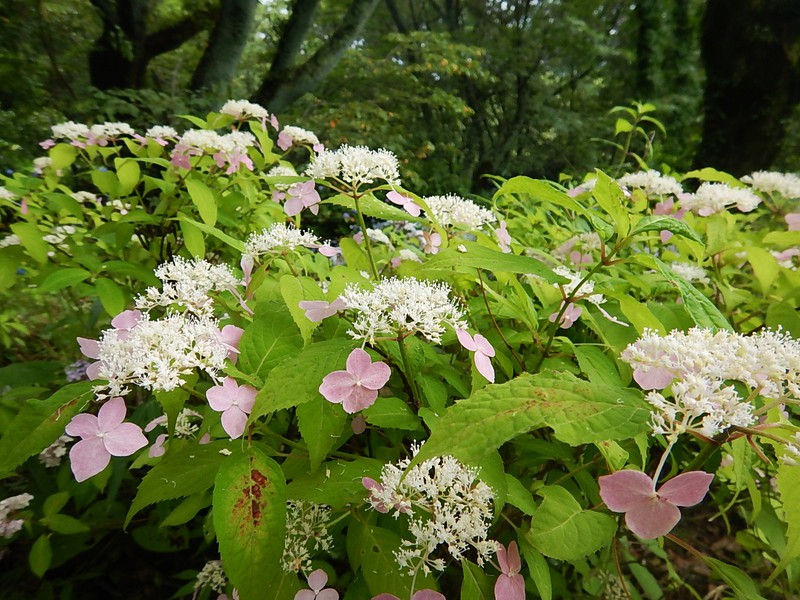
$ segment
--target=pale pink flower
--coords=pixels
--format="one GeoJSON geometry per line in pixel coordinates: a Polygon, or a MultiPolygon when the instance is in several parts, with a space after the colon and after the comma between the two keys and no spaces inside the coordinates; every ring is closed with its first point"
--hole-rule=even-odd
{"type": "Polygon", "coordinates": [[[55,141],[51,139],[47,139],[39,143],[40,147],[46,150],[54,146],[55,146],[55,141]]]}
{"type": "Polygon", "coordinates": [[[341,254],[342,252],[341,248],[335,247],[327,243],[320,245],[318,249],[319,253],[328,258],[332,258],[333,257],[341,254]]]}
{"type": "Polygon", "coordinates": [[[335,314],[339,311],[345,309],[346,305],[342,299],[337,297],[331,304],[326,301],[301,301],[298,306],[305,311],[306,318],[313,322],[319,322],[335,314]]]}
{"type": "Polygon", "coordinates": [[[331,588],[325,588],[328,578],[327,573],[321,569],[317,569],[309,574],[307,578],[310,589],[299,590],[296,594],[293,600],[339,600],[339,593],[335,590],[331,588]]]}
{"type": "MultiPolygon", "coordinates": [[[[446,597],[440,593],[430,589],[424,589],[415,592],[411,598],[411,600],[446,600],[446,597]]],[[[387,593],[382,593],[372,598],[372,600],[400,600],[397,596],[387,593]]]]}
{"type": "Polygon", "coordinates": [[[662,390],[671,384],[675,377],[671,371],[663,367],[655,366],[639,366],[633,370],[633,378],[640,386],[643,390],[651,390],[655,389],[662,390]]]}
{"type": "Polygon", "coordinates": [[[475,365],[479,373],[492,383],[495,381],[495,373],[490,358],[495,356],[495,350],[488,340],[480,334],[475,334],[474,338],[466,330],[458,329],[456,333],[458,340],[464,348],[474,353],[474,359],[475,365]]]}
{"type": "Polygon", "coordinates": [[[520,575],[521,565],[521,559],[516,541],[512,541],[509,545],[507,551],[503,546],[498,543],[497,557],[502,573],[498,578],[494,588],[495,600],[525,600],[525,587],[524,578],[520,575]]]}
{"type": "Polygon", "coordinates": [[[787,223],[789,231],[800,231],[800,213],[789,213],[784,216],[785,222],[787,223]]]}
{"type": "Polygon", "coordinates": [[[238,346],[244,330],[241,328],[230,324],[223,327],[219,334],[219,339],[228,349],[228,353],[227,358],[235,364],[238,358],[239,351],[238,346]]]}
{"type": "Polygon", "coordinates": [[[442,243],[442,239],[440,234],[435,232],[433,233],[424,232],[423,237],[425,244],[423,247],[423,252],[433,254],[439,253],[439,249],[442,243]]]}
{"type": "MultiPolygon", "coordinates": [[[[77,338],[82,354],[97,361],[87,366],[86,371],[87,377],[91,380],[99,379],[99,371],[101,364],[99,360],[99,342],[95,340],[79,337],[77,338]]],[[[127,310],[120,313],[112,319],[111,324],[118,332],[117,339],[122,340],[126,339],[131,329],[136,326],[142,315],[141,311],[137,310],[127,310]]]]}
{"type": "Polygon", "coordinates": [[[168,434],[163,433],[158,435],[148,451],[148,455],[150,458],[154,458],[162,456],[165,454],[166,450],[164,445],[168,438],[168,434]]]}
{"type": "Polygon", "coordinates": [[[205,393],[212,409],[222,413],[221,421],[224,431],[233,439],[240,437],[244,432],[248,416],[253,408],[258,390],[248,385],[239,386],[237,382],[231,377],[226,377],[221,386],[213,386],[205,393]]]}
{"type": "Polygon", "coordinates": [[[125,401],[120,397],[109,399],[100,409],[97,416],[86,413],[77,414],[64,429],[68,435],[82,438],[71,449],[69,454],[72,471],[77,481],[81,482],[103,471],[109,463],[111,456],[128,456],[147,445],[148,441],[137,424],[123,422],[126,415],[125,401]]]}
{"type": "Polygon", "coordinates": [[[251,281],[252,273],[254,266],[254,256],[247,254],[242,256],[240,263],[243,273],[243,284],[247,287],[251,281]]]}
{"type": "Polygon", "coordinates": [[[346,362],[346,370],[333,372],[325,376],[319,388],[319,392],[331,403],[342,403],[345,412],[352,414],[365,409],[372,405],[377,398],[378,392],[389,380],[391,373],[390,367],[382,362],[372,362],[368,353],[362,349],[356,348],[349,355],[346,362]]]}
{"type": "Polygon", "coordinates": [[[310,180],[306,182],[293,184],[287,191],[288,200],[285,203],[284,208],[288,216],[293,216],[299,214],[304,208],[308,208],[316,216],[319,211],[319,204],[321,200],[319,193],[315,190],[315,180],[310,180]]]}
{"type": "Polygon", "coordinates": [[[402,206],[407,212],[413,216],[418,217],[421,211],[421,207],[414,202],[412,198],[403,195],[393,190],[387,193],[387,199],[393,203],[402,206]]]}
{"type": "MultiPolygon", "coordinates": [[[[582,313],[583,309],[580,306],[570,303],[564,311],[559,322],[559,327],[566,329],[570,327],[575,323],[582,313]]],[[[560,307],[559,310],[551,314],[547,319],[551,322],[555,322],[556,319],[560,310],[560,307]]]]}
{"type": "Polygon", "coordinates": [[[580,269],[583,265],[588,263],[592,263],[593,261],[591,254],[586,253],[582,253],[577,250],[573,250],[568,256],[571,262],[575,265],[580,269]]]}
{"type": "Polygon", "coordinates": [[[656,491],[653,479],[644,473],[631,470],[623,470],[599,478],[600,496],[611,511],[625,513],[625,522],[634,534],[644,539],[654,539],[670,532],[682,517],[678,507],[687,507],[697,505],[706,496],[714,474],[698,471],[692,471],[681,474],[668,481],[656,491]]]}
{"type": "Polygon", "coordinates": [[[282,131],[278,134],[277,143],[278,146],[281,150],[286,151],[293,146],[293,140],[291,136],[289,136],[286,132],[282,131]]]}
{"type": "Polygon", "coordinates": [[[496,236],[498,240],[498,244],[502,252],[506,253],[510,253],[511,251],[510,245],[512,241],[512,239],[507,229],[507,225],[505,220],[501,220],[498,228],[494,230],[496,236]]]}

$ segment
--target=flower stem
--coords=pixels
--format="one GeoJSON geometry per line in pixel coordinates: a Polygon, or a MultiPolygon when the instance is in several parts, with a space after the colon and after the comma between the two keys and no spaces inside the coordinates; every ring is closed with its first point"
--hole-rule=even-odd
{"type": "Polygon", "coordinates": [[[404,342],[404,338],[402,334],[398,334],[397,339],[406,380],[408,383],[412,393],[414,402],[419,406],[421,397],[417,388],[415,380],[413,376],[406,346],[404,342]]]}
{"type": "Polygon", "coordinates": [[[376,281],[380,281],[380,274],[378,270],[373,256],[371,242],[368,234],[364,217],[360,207],[358,194],[354,189],[352,196],[354,200],[358,222],[362,232],[366,251],[369,261],[372,273],[376,281]]]}

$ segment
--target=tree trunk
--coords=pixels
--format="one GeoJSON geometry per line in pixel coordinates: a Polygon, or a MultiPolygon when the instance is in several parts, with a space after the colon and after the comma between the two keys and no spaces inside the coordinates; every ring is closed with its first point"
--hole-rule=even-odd
{"type": "Polygon", "coordinates": [[[233,77],[251,32],[258,0],[222,0],[220,15],[213,30],[208,44],[191,80],[190,88],[194,90],[207,89],[219,89],[228,84],[233,77]]]}
{"type": "Polygon", "coordinates": [[[704,120],[702,140],[693,162],[696,168],[710,166],[739,176],[755,170],[769,168],[777,156],[785,130],[785,121],[800,100],[800,4],[795,0],[708,0],[702,28],[701,51],[706,73],[704,97],[704,120]]]}
{"type": "Polygon", "coordinates": [[[147,0],[92,0],[92,3],[100,12],[103,23],[103,30],[100,38],[96,42],[89,56],[90,80],[93,86],[103,90],[118,88],[137,88],[142,86],[147,62],[144,51],[146,36],[146,24],[149,7],[147,0]]]}
{"type": "Polygon", "coordinates": [[[291,16],[279,43],[277,55],[260,87],[253,97],[253,101],[260,103],[274,112],[279,112],[306,93],[312,91],[334,68],[359,34],[380,0],[353,0],[344,16],[340,25],[327,41],[305,62],[299,65],[294,65],[294,61],[299,53],[304,35],[310,28],[314,18],[309,19],[299,7],[316,7],[320,0],[295,0],[291,16]]]}
{"type": "Polygon", "coordinates": [[[636,4],[634,10],[634,16],[637,26],[636,54],[635,63],[635,89],[638,99],[644,101],[652,99],[656,90],[657,66],[657,56],[656,41],[659,31],[659,16],[658,3],[654,0],[639,0],[636,4]]]}

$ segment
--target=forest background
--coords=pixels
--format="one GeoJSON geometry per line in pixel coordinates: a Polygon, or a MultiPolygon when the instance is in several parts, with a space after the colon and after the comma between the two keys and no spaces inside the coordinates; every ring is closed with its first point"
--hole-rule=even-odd
{"type": "Polygon", "coordinates": [[[660,137],[650,166],[680,170],[711,165],[739,176],[766,167],[792,172],[800,169],[800,4],[789,0],[642,0],[636,1],[556,0],[198,0],[5,0],[0,10],[0,167],[6,172],[26,169],[52,124],[71,119],[82,122],[125,121],[132,125],[179,124],[178,114],[202,114],[229,98],[248,98],[263,105],[289,123],[313,130],[329,148],[344,143],[388,148],[404,158],[404,178],[421,193],[477,192],[488,187],[483,175],[526,175],[553,179],[613,163],[615,149],[606,142],[616,134],[609,108],[637,101],[653,103],[669,135],[660,137]]]}

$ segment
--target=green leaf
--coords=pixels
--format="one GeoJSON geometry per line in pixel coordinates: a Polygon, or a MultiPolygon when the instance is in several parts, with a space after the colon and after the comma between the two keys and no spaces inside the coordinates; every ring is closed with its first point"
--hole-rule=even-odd
{"type": "Polygon", "coordinates": [[[59,143],[52,147],[49,152],[49,155],[52,161],[52,168],[55,170],[63,170],[70,166],[74,161],[77,156],[78,151],[77,147],[64,143],[59,143]]]}
{"type": "Polygon", "coordinates": [[[607,175],[600,170],[596,170],[596,179],[595,184],[592,190],[592,196],[603,211],[611,217],[615,225],[615,230],[618,235],[623,236],[627,235],[630,229],[630,216],[628,210],[622,203],[623,193],[618,184],[607,175]]]}
{"type": "Polygon", "coordinates": [[[194,494],[183,500],[162,522],[160,526],[163,527],[178,526],[186,523],[193,519],[199,511],[207,507],[211,504],[211,498],[210,494],[206,492],[194,494]]]}
{"type": "Polygon", "coordinates": [[[352,461],[337,460],[325,463],[315,472],[297,477],[287,485],[287,497],[292,499],[312,501],[317,503],[330,505],[334,510],[341,508],[348,504],[363,503],[366,496],[366,490],[362,483],[362,477],[370,477],[377,480],[384,465],[383,461],[369,458],[357,458],[352,461]]]}
{"type": "Polygon", "coordinates": [[[561,560],[576,560],[596,551],[610,542],[617,528],[616,520],[608,515],[589,510],[583,510],[574,497],[565,488],[558,486],[546,486],[537,491],[544,498],[532,521],[530,530],[526,535],[527,540],[544,555],[561,560]]]}
{"type": "MultiPolygon", "coordinates": [[[[426,222],[426,219],[419,217],[414,217],[404,210],[380,200],[370,194],[359,199],[359,207],[363,215],[373,217],[380,220],[393,221],[426,222]]],[[[352,197],[340,194],[325,200],[321,204],[331,204],[343,207],[354,212],[356,209],[355,203],[352,197]]]]}
{"type": "Polygon", "coordinates": [[[665,230],[700,243],[704,244],[702,238],[685,222],[670,216],[662,215],[650,215],[640,219],[633,228],[630,234],[632,236],[651,231],[661,231],[665,230]]]}
{"type": "Polygon", "coordinates": [[[301,334],[306,345],[310,342],[313,332],[320,324],[309,320],[305,315],[305,311],[298,305],[303,300],[324,300],[324,295],[316,281],[307,277],[296,277],[292,275],[286,275],[280,278],[280,286],[281,294],[291,315],[301,334]]]}
{"type": "Polygon", "coordinates": [[[42,519],[42,523],[54,532],[65,535],[70,535],[89,531],[90,527],[81,521],[73,517],[62,514],[53,514],[42,519]]]}
{"type": "MultiPolygon", "coordinates": [[[[401,537],[394,532],[365,522],[357,518],[352,518],[349,523],[347,537],[347,550],[351,564],[355,567],[359,565],[372,595],[383,593],[392,593],[401,598],[409,597],[413,579],[406,569],[399,569],[393,553],[401,548],[401,537]]],[[[435,588],[435,583],[430,575],[424,575],[419,571],[416,581],[415,589],[435,588]]]]}
{"type": "Polygon", "coordinates": [[[774,256],[766,249],[759,247],[750,247],[746,249],[748,261],[752,268],[761,289],[762,293],[766,294],[777,278],[780,270],[780,268],[774,256]]]}
{"type": "Polygon", "coordinates": [[[766,600],[759,592],[758,587],[746,573],[734,566],[708,556],[702,555],[703,560],[733,591],[738,600],[766,600]]]}
{"type": "MultiPolygon", "coordinates": [[[[174,431],[178,416],[183,408],[190,394],[187,389],[182,387],[167,391],[160,390],[154,392],[154,395],[162,407],[167,417],[167,429],[170,435],[174,435],[174,431]]],[[[189,388],[193,385],[197,378],[197,374],[191,374],[187,383],[189,388]]]]}
{"type": "Polygon", "coordinates": [[[241,600],[256,600],[264,597],[264,591],[270,589],[271,579],[280,577],[280,561],[284,547],[286,502],[284,477],[279,465],[255,447],[250,447],[247,454],[227,461],[222,465],[216,478],[213,496],[213,520],[221,557],[230,581],[238,589],[241,600]]]}
{"type": "Polygon", "coordinates": [[[399,398],[393,397],[378,397],[374,405],[362,412],[367,422],[378,427],[387,428],[393,428],[412,431],[420,428],[420,420],[407,404],[399,398]]]}
{"type": "Polygon", "coordinates": [[[627,439],[647,430],[650,412],[638,391],[563,377],[559,378],[547,373],[533,375],[525,373],[506,383],[486,386],[468,398],[449,407],[432,429],[431,436],[411,463],[416,464],[430,457],[450,454],[466,462],[479,462],[482,457],[518,435],[546,426],[553,427],[556,438],[571,445],[578,445],[610,439],[627,439]]]}
{"type": "Polygon", "coordinates": [[[527,564],[533,580],[542,599],[543,600],[552,600],[552,584],[550,568],[544,556],[527,542],[525,538],[521,538],[519,541],[520,550],[527,564]]]}
{"type": "Polygon", "coordinates": [[[282,361],[296,354],[303,346],[303,340],[286,306],[279,302],[261,302],[256,305],[253,323],[247,326],[239,342],[239,358],[237,362],[237,368],[242,371],[260,377],[262,380],[267,377],[271,370],[282,361]]]}
{"type": "Polygon", "coordinates": [[[621,118],[617,118],[615,125],[615,136],[621,133],[625,133],[633,131],[633,126],[628,120],[621,118]]]}
{"type": "Polygon", "coordinates": [[[51,495],[44,501],[42,509],[43,515],[46,517],[56,514],[66,505],[70,498],[70,493],[65,491],[63,492],[59,492],[51,495]]]}
{"type": "Polygon", "coordinates": [[[44,241],[42,232],[33,224],[25,222],[17,222],[10,225],[11,231],[19,237],[22,245],[33,259],[40,263],[46,263],[48,260],[48,254],[51,250],[51,246],[44,241]]]}
{"type": "Polygon", "coordinates": [[[215,227],[197,221],[190,218],[180,211],[177,216],[180,221],[186,221],[207,234],[217,238],[242,254],[245,248],[245,243],[234,238],[215,227]]]}
{"type": "Polygon", "coordinates": [[[340,405],[331,403],[321,397],[297,406],[296,413],[300,434],[308,449],[312,473],[320,465],[330,451],[340,443],[343,436],[343,430],[348,420],[346,413],[340,405]]]}
{"type": "Polygon", "coordinates": [[[547,266],[535,258],[504,253],[490,249],[473,242],[464,241],[460,245],[466,248],[467,252],[461,252],[455,247],[448,248],[428,259],[421,268],[422,271],[453,271],[472,274],[477,267],[493,273],[500,272],[535,275],[551,283],[564,281],[547,266]]]}
{"type": "Polygon", "coordinates": [[[40,578],[44,575],[49,568],[52,562],[52,549],[49,538],[49,534],[42,534],[32,546],[28,557],[31,570],[33,574],[40,578]]]}
{"type": "Polygon", "coordinates": [[[6,476],[14,469],[32,455],[37,454],[46,448],[62,435],[66,426],[91,398],[94,382],[86,381],[67,385],[45,400],[31,399],[26,402],[6,429],[0,441],[0,477],[6,476]]]}
{"type": "Polygon", "coordinates": [[[134,189],[139,182],[140,178],[140,168],[136,160],[115,158],[116,171],[116,175],[119,181],[119,186],[118,191],[120,196],[126,196],[132,193],[134,189]]]}
{"type": "Polygon", "coordinates": [[[800,555],[800,521],[796,518],[800,511],[800,469],[795,465],[788,465],[784,463],[779,466],[776,479],[781,501],[783,505],[784,520],[787,524],[786,538],[787,538],[786,550],[780,562],[771,576],[770,580],[774,579],[789,563],[800,555]]]}
{"type": "Polygon", "coordinates": [[[101,278],[96,280],[95,285],[95,289],[102,305],[104,309],[109,316],[114,317],[126,309],[127,303],[126,295],[123,289],[113,280],[106,278],[101,278]]]}
{"type": "Polygon", "coordinates": [[[217,219],[217,206],[214,192],[204,183],[198,179],[187,179],[185,183],[192,201],[197,208],[203,222],[208,225],[213,227],[217,219]]]}
{"type": "Polygon", "coordinates": [[[611,293],[608,296],[617,300],[621,311],[627,320],[633,325],[637,332],[641,334],[646,329],[652,329],[658,332],[662,335],[666,335],[667,330],[646,304],[628,295],[611,293]]]}
{"type": "Polygon", "coordinates": [[[37,289],[38,293],[48,293],[70,287],[80,282],[85,280],[91,276],[90,272],[84,269],[76,268],[63,268],[49,274],[37,289]]]}
{"type": "Polygon", "coordinates": [[[204,258],[206,253],[205,241],[203,234],[199,228],[188,219],[179,219],[179,224],[183,238],[184,244],[189,252],[195,257],[200,258],[204,258]]]}
{"type": "Polygon", "coordinates": [[[651,257],[661,274],[672,284],[678,288],[687,311],[694,321],[700,327],[715,330],[723,329],[733,331],[732,327],[724,316],[711,301],[691,284],[676,274],[664,263],[656,257],[651,257]]]}
{"type": "Polygon", "coordinates": [[[91,178],[93,183],[102,193],[111,198],[116,198],[122,195],[120,192],[120,185],[117,177],[112,171],[101,171],[96,169],[91,172],[91,178]]]}
{"type": "Polygon", "coordinates": [[[350,237],[340,238],[339,245],[343,256],[348,266],[359,271],[370,271],[370,266],[369,259],[365,251],[350,237]]]}
{"type": "Polygon", "coordinates": [[[616,367],[614,361],[598,347],[586,344],[580,344],[575,346],[575,353],[581,370],[587,377],[592,382],[618,386],[622,386],[622,382],[616,367]]]}
{"type": "Polygon", "coordinates": [[[333,371],[343,369],[347,357],[353,349],[359,345],[356,341],[339,339],[309,344],[296,356],[283,361],[270,371],[258,395],[250,418],[250,422],[268,413],[300,405],[320,397],[318,390],[324,376],[333,371]]]}
{"type": "Polygon", "coordinates": [[[509,474],[505,474],[507,490],[507,503],[512,505],[531,517],[537,511],[537,506],[530,491],[524,487],[522,483],[515,477],[509,474]]]}
{"type": "Polygon", "coordinates": [[[170,443],[170,448],[158,464],[145,475],[140,484],[125,520],[124,527],[126,528],[133,517],[146,506],[166,500],[181,498],[202,492],[212,487],[221,464],[235,460],[235,458],[219,453],[224,449],[232,449],[236,445],[221,441],[200,445],[193,441],[181,443],[174,438],[170,443]]]}
{"type": "Polygon", "coordinates": [[[460,596],[461,600],[494,600],[493,581],[486,575],[481,567],[466,560],[461,561],[463,577],[460,596]]]}
{"type": "Polygon", "coordinates": [[[727,173],[708,167],[691,171],[685,174],[680,180],[684,180],[692,178],[696,178],[702,181],[717,182],[725,183],[736,188],[747,187],[735,177],[727,173]]]}

